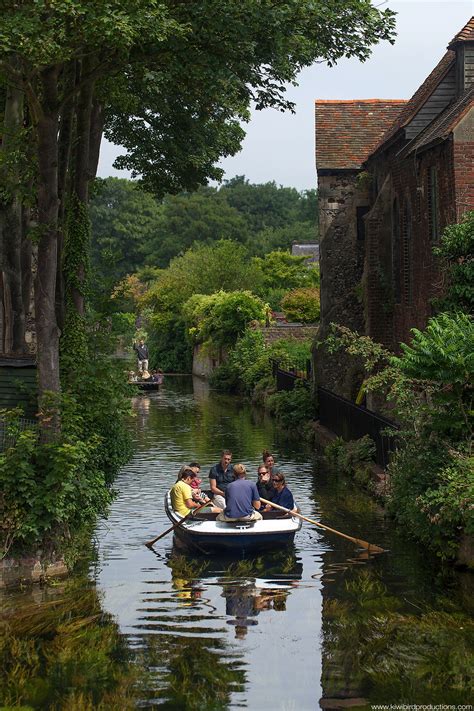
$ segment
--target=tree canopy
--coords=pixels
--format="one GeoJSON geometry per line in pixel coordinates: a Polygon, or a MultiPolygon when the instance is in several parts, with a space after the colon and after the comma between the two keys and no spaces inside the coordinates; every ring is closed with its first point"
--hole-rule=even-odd
{"type": "Polygon", "coordinates": [[[145,265],[167,267],[171,259],[183,253],[195,243],[211,245],[222,239],[246,244],[250,255],[262,256],[271,251],[290,248],[293,241],[309,241],[317,236],[317,194],[315,190],[299,192],[295,189],[278,186],[273,182],[262,184],[252,184],[242,176],[225,182],[220,188],[203,187],[193,193],[184,193],[159,199],[142,189],[134,181],[112,178],[100,181],[91,200],[90,211],[92,226],[92,259],[95,283],[101,294],[111,291],[113,285],[127,274],[140,270],[145,265]]]}

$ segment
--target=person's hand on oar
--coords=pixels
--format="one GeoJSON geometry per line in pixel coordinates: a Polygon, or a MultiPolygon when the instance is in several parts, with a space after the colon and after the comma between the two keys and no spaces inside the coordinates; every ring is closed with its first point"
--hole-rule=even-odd
{"type": "Polygon", "coordinates": [[[159,540],[175,529],[180,527],[190,518],[198,511],[202,509],[212,503],[210,499],[204,503],[193,509],[183,518],[179,521],[175,523],[169,528],[161,534],[155,538],[143,544],[150,548],[159,540]]]}
{"type": "Polygon", "coordinates": [[[383,548],[358,538],[350,536],[302,515],[296,512],[292,511],[270,501],[260,497],[261,501],[266,504],[290,514],[330,532],[334,533],[346,539],[351,541],[364,548],[370,553],[381,553],[385,552],[383,548]]]}

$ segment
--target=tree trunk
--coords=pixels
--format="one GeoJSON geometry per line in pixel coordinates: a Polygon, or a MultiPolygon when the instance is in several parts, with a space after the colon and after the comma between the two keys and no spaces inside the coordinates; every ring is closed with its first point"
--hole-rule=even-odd
{"type": "Polygon", "coordinates": [[[58,395],[60,391],[59,366],[59,334],[56,320],[55,305],[55,296],[57,261],[58,208],[58,125],[59,120],[58,105],[58,67],[48,67],[41,72],[42,90],[42,109],[36,124],[38,160],[38,219],[40,235],[38,245],[38,261],[35,282],[35,313],[37,336],[38,381],[40,410],[43,414],[42,427],[43,437],[48,436],[48,432],[55,431],[59,428],[59,418],[57,414],[46,413],[45,409],[48,391],[58,395]]]}
{"type": "MultiPolygon", "coordinates": [[[[63,107],[60,118],[59,143],[58,190],[59,205],[58,224],[58,262],[56,292],[56,313],[59,330],[63,332],[65,319],[65,291],[64,276],[62,267],[66,224],[68,171],[70,167],[75,106],[75,98],[70,98],[63,107]]],[[[77,62],[73,62],[66,71],[66,86],[68,81],[72,85],[78,81],[77,72],[77,62]]]]}
{"type": "Polygon", "coordinates": [[[0,207],[0,260],[3,286],[2,291],[3,301],[4,323],[2,343],[3,352],[18,354],[24,353],[26,349],[25,336],[25,312],[23,307],[21,250],[22,238],[22,214],[21,203],[17,192],[21,179],[16,161],[12,161],[8,153],[17,151],[20,139],[19,133],[22,129],[24,116],[24,101],[23,92],[9,83],[7,87],[1,150],[4,155],[4,163],[2,179],[5,197],[0,207]]]}
{"type": "Polygon", "coordinates": [[[87,287],[90,239],[90,226],[87,207],[89,188],[89,161],[92,106],[94,83],[86,81],[81,87],[76,106],[76,134],[71,163],[71,193],[68,205],[62,268],[64,277],[66,310],[63,334],[61,340],[61,364],[63,375],[70,384],[74,378],[74,370],[78,363],[84,363],[88,356],[88,352],[85,313],[85,300],[87,287]]]}

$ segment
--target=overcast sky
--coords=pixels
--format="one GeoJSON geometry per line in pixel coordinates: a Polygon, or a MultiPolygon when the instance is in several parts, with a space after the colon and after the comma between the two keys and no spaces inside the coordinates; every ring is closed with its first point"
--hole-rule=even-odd
{"type": "MultiPolygon", "coordinates": [[[[226,178],[244,174],[251,182],[258,183],[274,180],[280,185],[296,187],[300,190],[313,188],[316,184],[314,153],[314,99],[327,99],[382,98],[403,99],[409,98],[432,70],[444,53],[448,43],[467,22],[474,11],[474,0],[388,0],[374,0],[374,4],[397,11],[397,38],[395,44],[383,43],[375,47],[371,58],[364,63],[353,60],[341,60],[335,68],[317,64],[303,71],[299,77],[299,87],[289,87],[287,95],[296,105],[296,114],[280,113],[274,110],[254,111],[251,120],[245,127],[247,134],[239,154],[222,162],[226,178]]],[[[117,171],[111,166],[121,149],[105,141],[102,147],[98,173],[101,178],[111,175],[128,176],[125,171],[117,171]]]]}

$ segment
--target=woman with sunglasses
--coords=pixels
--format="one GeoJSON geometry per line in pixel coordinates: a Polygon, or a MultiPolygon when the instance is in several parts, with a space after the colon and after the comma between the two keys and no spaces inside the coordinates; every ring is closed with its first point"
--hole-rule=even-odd
{"type": "MultiPolygon", "coordinates": [[[[297,511],[292,493],[291,492],[286,485],[286,481],[284,475],[281,472],[277,473],[273,473],[271,479],[274,489],[274,495],[271,502],[295,512],[297,511]]],[[[272,510],[272,506],[267,505],[263,511],[268,511],[272,510]]]]}

